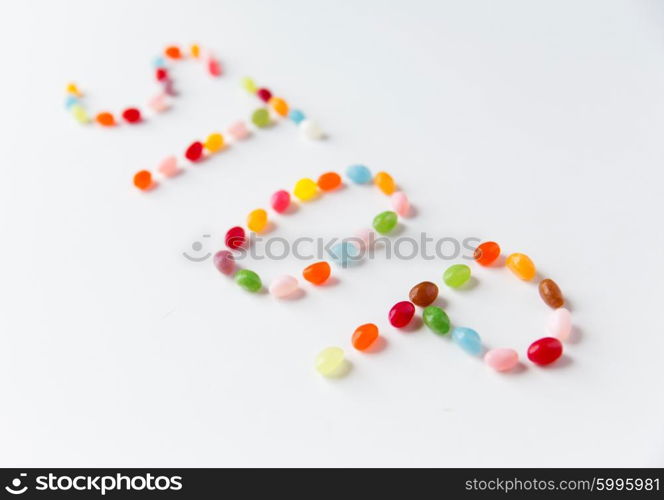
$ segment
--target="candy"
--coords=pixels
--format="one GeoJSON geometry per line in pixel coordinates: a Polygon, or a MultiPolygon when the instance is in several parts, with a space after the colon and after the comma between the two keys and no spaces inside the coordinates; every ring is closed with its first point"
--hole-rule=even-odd
{"type": "Polygon", "coordinates": [[[342,181],[340,176],[334,172],[328,172],[323,174],[318,178],[317,183],[318,187],[323,191],[329,191],[337,189],[341,184],[342,181]]]}
{"type": "Polygon", "coordinates": [[[80,91],[75,83],[69,83],[66,88],[67,93],[77,97],[82,97],[82,92],[80,91]]]}
{"type": "Polygon", "coordinates": [[[449,332],[450,326],[450,321],[446,312],[438,306],[427,306],[423,312],[423,322],[435,333],[443,335],[449,332]]]}
{"type": "Polygon", "coordinates": [[[455,327],[452,333],[452,340],[456,343],[465,351],[469,354],[475,356],[481,355],[483,348],[479,334],[473,329],[465,327],[455,327]]]}
{"type": "Polygon", "coordinates": [[[302,137],[306,139],[313,140],[317,140],[323,138],[323,133],[321,129],[318,124],[313,121],[308,119],[303,119],[299,124],[299,129],[302,137]]]}
{"type": "Polygon", "coordinates": [[[162,85],[164,93],[170,96],[174,96],[178,94],[177,93],[175,89],[174,84],[172,80],[165,80],[162,85]]]}
{"type": "Polygon", "coordinates": [[[169,108],[169,105],[167,101],[167,97],[165,93],[160,93],[151,98],[148,103],[148,107],[157,113],[163,112],[169,108]]]}
{"type": "Polygon", "coordinates": [[[526,281],[532,280],[536,274],[536,269],[534,264],[530,258],[527,255],[519,253],[513,253],[506,258],[506,266],[519,278],[526,281]]]}
{"type": "Polygon", "coordinates": [[[496,348],[490,350],[485,354],[484,359],[485,363],[494,370],[501,372],[505,372],[514,368],[518,364],[518,353],[512,349],[506,348],[496,348]]]}
{"type": "Polygon", "coordinates": [[[166,66],[166,62],[163,56],[158,56],[154,58],[153,62],[153,66],[156,68],[164,67],[166,66]]]}
{"type": "Polygon", "coordinates": [[[362,165],[352,165],[347,168],[346,173],[347,177],[353,182],[357,184],[365,184],[371,182],[372,178],[370,170],[366,166],[362,165]]]}
{"type": "Polygon", "coordinates": [[[246,290],[253,293],[258,292],[262,287],[262,283],[260,278],[255,272],[245,269],[236,271],[235,278],[236,283],[246,290]]]}
{"type": "Polygon", "coordinates": [[[449,286],[453,288],[458,288],[462,286],[467,283],[471,276],[471,270],[469,266],[462,264],[456,264],[448,267],[444,273],[443,277],[443,281],[449,286]]]}
{"type": "Polygon", "coordinates": [[[230,251],[225,250],[221,250],[216,253],[213,258],[213,263],[216,268],[223,274],[228,275],[232,275],[235,269],[235,261],[233,255],[230,251]]]}
{"type": "Polygon", "coordinates": [[[326,377],[333,377],[341,372],[345,363],[344,352],[340,347],[327,347],[320,352],[316,357],[315,366],[316,370],[322,375],[326,377]]]}
{"type": "Polygon", "coordinates": [[[405,193],[398,191],[391,194],[391,202],[395,212],[399,215],[403,217],[407,217],[410,212],[410,206],[409,201],[405,193]]]}
{"type": "Polygon", "coordinates": [[[262,231],[266,228],[268,221],[268,217],[267,212],[263,209],[256,209],[249,213],[247,217],[247,227],[252,231],[258,233],[262,231]]]}
{"type": "Polygon", "coordinates": [[[226,246],[233,250],[238,249],[244,246],[246,242],[246,236],[245,232],[243,228],[239,226],[235,226],[228,230],[225,236],[225,242],[226,246]]]}
{"type": "Polygon", "coordinates": [[[270,294],[271,294],[277,298],[285,298],[293,294],[298,288],[298,284],[297,279],[289,275],[285,275],[277,278],[270,284],[269,290],[270,294]]]}
{"type": "Polygon", "coordinates": [[[72,114],[77,121],[82,124],[88,123],[91,120],[87,112],[83,106],[79,104],[74,104],[76,105],[71,106],[70,110],[72,114]]]}
{"type": "Polygon", "coordinates": [[[378,172],[374,178],[374,183],[383,193],[387,195],[391,195],[395,192],[396,188],[395,183],[393,179],[388,173],[384,172],[378,172]]]}
{"type": "Polygon", "coordinates": [[[378,338],[379,334],[378,327],[372,323],[367,323],[356,328],[352,336],[352,340],[351,341],[354,348],[361,351],[364,351],[370,348],[378,338]]]}
{"type": "Polygon", "coordinates": [[[437,285],[431,282],[425,281],[414,286],[409,293],[409,298],[411,302],[420,307],[426,307],[433,303],[438,296],[439,291],[437,285]]]}
{"type": "Polygon", "coordinates": [[[212,133],[206,138],[204,145],[205,149],[212,153],[216,152],[220,150],[224,147],[224,138],[221,134],[217,133],[212,133]]]}
{"type": "Polygon", "coordinates": [[[289,112],[288,118],[296,124],[300,124],[306,118],[303,112],[299,110],[295,109],[294,109],[289,112]]]}
{"type": "Polygon", "coordinates": [[[180,59],[182,56],[180,48],[176,46],[169,46],[164,50],[164,54],[168,57],[172,59],[180,59]]]}
{"type": "Polygon", "coordinates": [[[211,76],[217,77],[221,75],[222,73],[222,67],[220,61],[214,58],[210,58],[207,62],[207,69],[211,76]]]}
{"type": "Polygon", "coordinates": [[[68,95],[65,99],[65,108],[70,111],[71,107],[80,103],[79,99],[74,95],[68,95]]]}
{"type": "Polygon", "coordinates": [[[308,201],[313,199],[317,195],[318,191],[318,185],[312,179],[304,178],[297,181],[294,188],[293,193],[299,200],[304,201],[308,201]]]}
{"type": "Polygon", "coordinates": [[[193,58],[198,58],[200,55],[200,48],[198,44],[192,44],[190,47],[190,53],[193,58]]]}
{"type": "Polygon", "coordinates": [[[256,93],[257,89],[257,87],[255,83],[252,79],[248,77],[244,77],[241,81],[241,85],[247,92],[252,93],[256,93]]]}
{"type": "Polygon", "coordinates": [[[321,261],[308,266],[304,269],[302,274],[304,279],[309,282],[315,285],[321,285],[327,281],[331,273],[331,269],[330,264],[324,261],[321,261]]]}
{"type": "Polygon", "coordinates": [[[389,233],[396,227],[398,220],[397,213],[390,211],[386,211],[377,215],[373,220],[373,227],[379,234],[385,235],[389,233]]]}
{"type": "Polygon", "coordinates": [[[390,310],[388,314],[388,318],[391,325],[397,328],[402,328],[408,325],[414,316],[415,311],[415,307],[410,301],[402,301],[395,304],[390,310]]]}
{"type": "Polygon", "coordinates": [[[284,99],[276,97],[272,97],[269,101],[269,103],[272,108],[278,115],[282,116],[286,116],[289,110],[289,106],[284,99]]]}
{"type": "Polygon", "coordinates": [[[555,337],[562,341],[566,341],[569,340],[572,330],[572,322],[570,310],[561,307],[553,311],[547,326],[547,332],[551,337],[555,337]]]}
{"type": "Polygon", "coordinates": [[[475,249],[473,257],[477,263],[483,266],[488,266],[495,262],[500,255],[501,250],[499,245],[496,242],[490,241],[481,244],[475,249]]]}
{"type": "Polygon", "coordinates": [[[329,250],[329,255],[336,264],[342,267],[348,267],[353,263],[359,261],[360,251],[357,246],[349,242],[345,241],[332,246],[329,250]]]}
{"type": "Polygon", "coordinates": [[[152,174],[146,170],[141,170],[134,175],[133,182],[136,187],[141,190],[147,190],[151,188],[153,184],[152,174]]]}
{"type": "Polygon", "coordinates": [[[185,157],[192,162],[196,162],[202,158],[203,150],[203,145],[200,141],[195,141],[186,149],[185,153],[185,157]]]}
{"type": "Polygon", "coordinates": [[[269,102],[272,96],[272,95],[271,91],[265,88],[261,88],[255,91],[258,98],[267,103],[269,102]]]}
{"type": "Polygon", "coordinates": [[[283,213],[289,208],[291,201],[290,193],[285,190],[279,190],[272,195],[270,201],[271,207],[278,213],[283,213]]]}
{"type": "Polygon", "coordinates": [[[375,242],[375,233],[370,229],[366,228],[362,228],[356,232],[355,239],[357,244],[360,249],[369,249],[373,247],[375,242]]]}
{"type": "Polygon", "coordinates": [[[253,112],[251,119],[255,126],[262,128],[267,127],[270,123],[270,116],[268,110],[264,108],[259,108],[253,112]]]}
{"type": "Polygon", "coordinates": [[[157,81],[162,81],[167,80],[169,76],[168,74],[168,70],[165,68],[160,67],[156,69],[155,74],[157,81]]]}
{"type": "Polygon", "coordinates": [[[560,340],[550,337],[546,337],[535,341],[529,347],[527,351],[528,360],[538,365],[547,365],[552,363],[558,359],[562,354],[563,348],[560,340]]]}
{"type": "Polygon", "coordinates": [[[107,112],[102,112],[97,114],[96,119],[97,123],[98,123],[103,126],[110,127],[116,125],[116,123],[114,117],[111,113],[107,112]]]}
{"type": "Polygon", "coordinates": [[[159,164],[157,168],[158,172],[164,176],[168,178],[176,176],[180,171],[177,164],[177,158],[174,156],[169,156],[162,160],[159,164]]]}
{"type": "Polygon", "coordinates": [[[539,284],[538,288],[541,297],[546,304],[555,309],[564,306],[564,299],[561,291],[557,284],[552,279],[544,279],[539,284]]]}
{"type": "Polygon", "coordinates": [[[127,108],[122,112],[122,116],[125,121],[132,124],[137,123],[141,121],[141,115],[140,111],[136,108],[127,108]]]}
{"type": "Polygon", "coordinates": [[[230,126],[227,132],[236,140],[242,140],[246,139],[249,135],[249,131],[244,122],[239,121],[230,126]]]}

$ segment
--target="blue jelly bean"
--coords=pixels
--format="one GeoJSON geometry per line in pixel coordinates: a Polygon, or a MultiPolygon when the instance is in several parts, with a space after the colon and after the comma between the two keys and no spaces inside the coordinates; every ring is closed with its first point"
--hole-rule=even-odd
{"type": "Polygon", "coordinates": [[[362,165],[353,165],[347,168],[346,173],[347,177],[353,182],[357,184],[364,184],[372,182],[372,176],[370,170],[366,166],[362,165]]]}
{"type": "Polygon", "coordinates": [[[65,100],[65,105],[66,109],[70,109],[75,105],[79,103],[79,101],[77,97],[73,95],[68,95],[65,100]]]}
{"type": "Polygon", "coordinates": [[[360,252],[359,248],[355,245],[353,243],[344,241],[344,242],[339,243],[330,248],[329,253],[333,261],[338,265],[342,267],[348,267],[353,264],[359,262],[360,252]]]}
{"type": "Polygon", "coordinates": [[[166,62],[163,56],[158,56],[153,60],[153,64],[155,68],[165,68],[166,66],[166,62]]]}
{"type": "Polygon", "coordinates": [[[483,350],[481,340],[479,334],[473,329],[465,327],[455,327],[452,333],[452,339],[465,351],[469,354],[475,356],[480,356],[483,350]]]}
{"type": "Polygon", "coordinates": [[[294,122],[295,124],[299,124],[301,122],[306,118],[303,112],[299,110],[295,109],[294,109],[290,111],[289,116],[290,120],[294,122]]]}

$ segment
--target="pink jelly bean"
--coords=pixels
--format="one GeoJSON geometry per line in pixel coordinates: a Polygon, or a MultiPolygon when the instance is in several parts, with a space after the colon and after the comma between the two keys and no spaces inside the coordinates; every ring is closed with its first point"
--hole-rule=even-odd
{"type": "Polygon", "coordinates": [[[235,263],[234,258],[231,252],[226,250],[221,250],[215,254],[213,258],[213,262],[216,268],[222,273],[226,275],[231,275],[235,269],[235,263]]]}
{"type": "Polygon", "coordinates": [[[410,206],[409,201],[405,193],[398,191],[391,194],[391,199],[392,205],[397,214],[403,217],[408,217],[410,210],[410,206]]]}
{"type": "Polygon", "coordinates": [[[154,112],[159,113],[167,110],[170,106],[167,100],[167,96],[163,93],[159,93],[150,100],[148,104],[149,108],[153,110],[154,112]]]}
{"type": "Polygon", "coordinates": [[[272,195],[270,201],[272,207],[275,211],[279,213],[283,213],[287,210],[290,205],[291,200],[290,193],[284,190],[279,190],[272,195]]]}
{"type": "Polygon", "coordinates": [[[287,297],[295,292],[298,288],[298,284],[297,279],[289,275],[285,275],[275,279],[270,285],[269,290],[270,294],[278,298],[283,298],[287,297]]]}
{"type": "Polygon", "coordinates": [[[487,365],[496,371],[503,372],[509,371],[515,367],[519,361],[517,352],[515,350],[507,348],[496,348],[488,351],[484,356],[484,360],[487,365]]]}
{"type": "Polygon", "coordinates": [[[211,57],[208,61],[208,70],[211,75],[216,77],[221,75],[222,73],[222,69],[221,65],[219,61],[211,57]]]}
{"type": "Polygon", "coordinates": [[[567,341],[571,335],[572,327],[571,312],[565,308],[558,308],[552,312],[552,314],[547,328],[549,336],[555,337],[562,341],[567,341]]]}
{"type": "Polygon", "coordinates": [[[158,172],[164,176],[169,178],[177,175],[180,171],[177,164],[177,158],[174,156],[169,156],[161,161],[157,168],[158,172]]]}
{"type": "Polygon", "coordinates": [[[228,130],[228,133],[236,140],[243,140],[247,138],[249,134],[249,131],[244,122],[238,121],[233,124],[228,130]]]}

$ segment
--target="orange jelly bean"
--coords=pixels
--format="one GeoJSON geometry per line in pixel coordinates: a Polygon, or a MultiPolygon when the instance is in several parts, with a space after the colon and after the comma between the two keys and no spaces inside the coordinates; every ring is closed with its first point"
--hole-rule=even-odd
{"type": "Polygon", "coordinates": [[[134,175],[133,182],[135,186],[139,189],[144,191],[150,189],[153,184],[152,174],[148,170],[143,170],[138,172],[134,175]]]}
{"type": "Polygon", "coordinates": [[[190,52],[192,57],[197,58],[200,56],[200,49],[199,45],[195,44],[192,44],[190,47],[190,52]]]}
{"type": "Polygon", "coordinates": [[[500,255],[501,250],[499,245],[496,242],[490,241],[481,244],[475,249],[473,257],[475,261],[479,264],[483,266],[489,266],[496,261],[500,255]]]}
{"type": "Polygon", "coordinates": [[[277,114],[281,116],[286,116],[289,110],[289,106],[284,99],[277,97],[270,97],[269,103],[277,114]]]}
{"type": "Polygon", "coordinates": [[[98,114],[97,113],[96,120],[100,125],[109,127],[112,126],[116,125],[116,123],[114,117],[111,113],[107,112],[102,112],[98,114]]]}
{"type": "Polygon", "coordinates": [[[370,348],[378,338],[379,334],[378,328],[375,324],[370,323],[359,326],[352,335],[352,344],[357,350],[364,351],[370,348]]]}
{"type": "Polygon", "coordinates": [[[393,194],[396,190],[396,186],[395,182],[392,177],[388,173],[384,172],[378,172],[374,178],[374,183],[384,194],[389,195],[393,194]]]}
{"type": "Polygon", "coordinates": [[[323,191],[329,191],[337,189],[341,185],[342,181],[340,175],[334,172],[328,172],[323,174],[318,178],[317,183],[318,187],[323,191]]]}
{"type": "Polygon", "coordinates": [[[180,48],[176,46],[168,46],[165,50],[164,52],[166,56],[172,59],[179,59],[183,56],[182,55],[180,48]]]}
{"type": "Polygon", "coordinates": [[[330,263],[323,261],[312,264],[303,270],[303,278],[311,283],[315,285],[322,285],[326,281],[327,281],[331,273],[330,263]]]}
{"type": "Polygon", "coordinates": [[[536,276],[536,269],[534,264],[530,258],[527,255],[519,253],[513,253],[508,256],[506,260],[506,265],[516,276],[525,281],[530,281],[536,276]]]}

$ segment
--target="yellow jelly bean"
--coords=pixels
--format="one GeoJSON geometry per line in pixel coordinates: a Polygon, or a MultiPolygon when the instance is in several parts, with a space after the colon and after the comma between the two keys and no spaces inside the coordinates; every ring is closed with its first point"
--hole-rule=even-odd
{"type": "Polygon", "coordinates": [[[518,277],[523,280],[528,281],[532,280],[536,274],[536,269],[534,264],[530,258],[527,255],[519,253],[513,253],[508,256],[506,260],[506,266],[518,277]]]}
{"type": "Polygon", "coordinates": [[[195,44],[192,44],[190,47],[190,52],[192,57],[194,58],[198,58],[200,55],[200,49],[199,45],[195,44]]]}
{"type": "Polygon", "coordinates": [[[209,135],[204,143],[205,148],[210,152],[216,152],[223,148],[224,144],[224,138],[221,134],[217,133],[213,133],[209,135]]]}
{"type": "Polygon", "coordinates": [[[277,114],[281,116],[286,116],[289,110],[289,106],[284,99],[277,97],[272,97],[269,101],[269,103],[277,114]]]}
{"type": "Polygon", "coordinates": [[[332,377],[339,374],[342,370],[344,363],[344,351],[338,347],[328,347],[324,349],[317,355],[315,363],[316,370],[322,375],[326,377],[332,377]]]}
{"type": "Polygon", "coordinates": [[[300,201],[308,201],[312,199],[317,195],[318,189],[317,183],[311,179],[307,178],[303,178],[296,182],[293,193],[300,201]]]}
{"type": "Polygon", "coordinates": [[[392,177],[388,173],[384,172],[378,172],[374,178],[374,183],[385,195],[390,195],[394,193],[396,189],[396,185],[392,177]]]}
{"type": "Polygon", "coordinates": [[[82,94],[75,83],[69,83],[66,88],[66,92],[77,97],[82,97],[82,94]]]}
{"type": "Polygon", "coordinates": [[[242,87],[248,92],[250,93],[254,93],[257,91],[257,87],[255,83],[252,78],[247,77],[243,77],[241,83],[242,87]]]}
{"type": "Polygon", "coordinates": [[[266,228],[268,221],[268,217],[267,212],[263,209],[256,209],[249,214],[247,218],[247,227],[252,231],[258,233],[262,231],[266,228]]]}
{"type": "Polygon", "coordinates": [[[75,104],[69,109],[74,117],[79,123],[84,124],[90,122],[90,118],[87,112],[84,107],[79,104],[75,104]]]}

